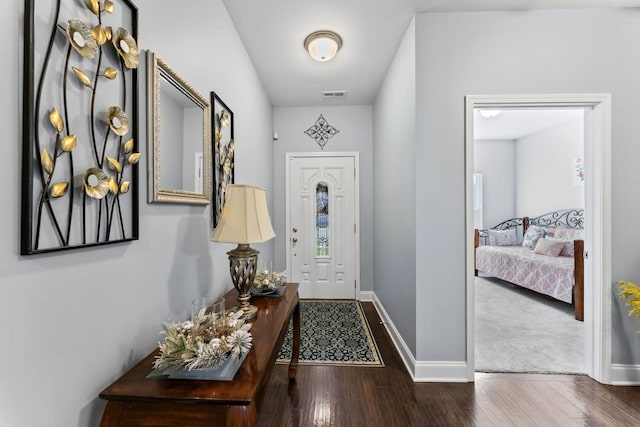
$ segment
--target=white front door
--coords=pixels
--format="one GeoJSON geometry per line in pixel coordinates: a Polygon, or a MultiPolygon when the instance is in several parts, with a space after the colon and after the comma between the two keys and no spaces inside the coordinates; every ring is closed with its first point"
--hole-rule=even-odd
{"type": "Polygon", "coordinates": [[[343,155],[339,153],[307,154],[287,154],[288,176],[287,204],[288,208],[287,223],[287,269],[289,273],[289,280],[300,283],[299,293],[302,298],[356,299],[358,257],[357,228],[357,155],[351,154],[343,155]]]}

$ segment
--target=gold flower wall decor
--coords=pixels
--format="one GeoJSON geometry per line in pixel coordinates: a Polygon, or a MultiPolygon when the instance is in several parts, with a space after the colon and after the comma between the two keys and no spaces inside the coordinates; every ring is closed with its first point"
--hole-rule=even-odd
{"type": "Polygon", "coordinates": [[[126,67],[132,69],[137,68],[139,60],[139,53],[136,41],[125,28],[118,28],[113,39],[113,45],[118,53],[121,57],[126,67]]]}
{"type": "Polygon", "coordinates": [[[142,155],[137,151],[137,71],[139,51],[136,40],[137,8],[130,0],[86,0],[62,6],[60,0],[25,0],[25,46],[23,174],[22,230],[21,253],[25,255],[138,239],[138,163],[142,155]]]}
{"type": "Polygon", "coordinates": [[[92,59],[95,57],[98,51],[98,45],[91,29],[87,24],[77,19],[69,19],[66,30],[68,39],[71,45],[81,56],[92,59]]]}

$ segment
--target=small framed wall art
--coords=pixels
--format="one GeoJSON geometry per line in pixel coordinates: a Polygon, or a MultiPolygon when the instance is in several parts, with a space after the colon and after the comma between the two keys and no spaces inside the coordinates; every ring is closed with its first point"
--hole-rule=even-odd
{"type": "Polygon", "coordinates": [[[234,116],[232,111],[215,92],[211,92],[211,99],[213,131],[213,193],[212,224],[214,229],[217,225],[225,202],[228,184],[234,184],[235,154],[234,127],[234,116]]]}
{"type": "Polygon", "coordinates": [[[584,156],[576,156],[573,161],[573,185],[579,187],[584,186],[585,175],[584,174],[584,156]]]}

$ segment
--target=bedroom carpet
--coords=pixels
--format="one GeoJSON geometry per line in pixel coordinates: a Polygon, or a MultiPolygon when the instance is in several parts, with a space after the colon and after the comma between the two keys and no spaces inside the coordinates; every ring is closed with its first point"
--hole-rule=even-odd
{"type": "Polygon", "coordinates": [[[584,352],[583,323],[574,319],[573,306],[513,286],[496,279],[475,277],[475,370],[481,372],[508,372],[584,374],[584,352]]]}

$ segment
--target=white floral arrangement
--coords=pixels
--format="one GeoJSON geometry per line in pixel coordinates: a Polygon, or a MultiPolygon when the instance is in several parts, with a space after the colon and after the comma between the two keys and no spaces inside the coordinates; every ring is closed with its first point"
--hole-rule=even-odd
{"type": "Polygon", "coordinates": [[[251,324],[244,321],[242,309],[236,312],[227,312],[217,317],[209,313],[203,308],[189,321],[165,323],[162,333],[165,337],[163,342],[159,342],[160,353],[154,361],[154,369],[163,370],[174,368],[193,370],[199,370],[212,369],[223,363],[230,356],[239,357],[250,351],[252,345],[251,324]]]}
{"type": "Polygon", "coordinates": [[[259,292],[273,291],[279,286],[286,280],[286,271],[279,272],[274,272],[267,269],[259,270],[256,274],[253,285],[259,292]]]}

